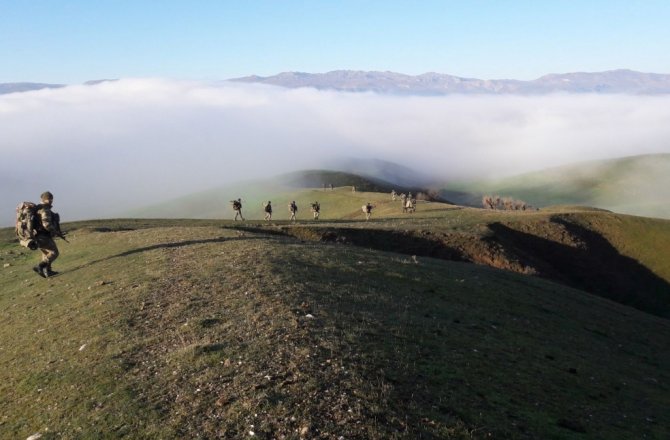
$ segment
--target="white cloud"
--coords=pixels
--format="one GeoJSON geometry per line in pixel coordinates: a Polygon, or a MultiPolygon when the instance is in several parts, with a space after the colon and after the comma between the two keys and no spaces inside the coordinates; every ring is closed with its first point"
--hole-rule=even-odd
{"type": "Polygon", "coordinates": [[[329,92],[306,89],[293,90],[226,82],[211,84],[153,79],[130,79],[94,85],[0,95],[0,203],[4,206],[0,224],[12,224],[11,211],[20,200],[34,200],[47,188],[56,194],[56,206],[65,219],[112,216],[126,209],[243,179],[268,176],[307,167],[326,166],[329,158],[350,156],[385,159],[417,168],[447,178],[471,175],[506,175],[577,161],[655,152],[670,152],[670,97],[602,95],[404,97],[329,92]]]}

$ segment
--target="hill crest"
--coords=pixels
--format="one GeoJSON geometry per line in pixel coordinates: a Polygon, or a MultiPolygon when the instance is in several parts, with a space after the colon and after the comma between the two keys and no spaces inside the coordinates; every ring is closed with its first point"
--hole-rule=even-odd
{"type": "Polygon", "coordinates": [[[484,180],[469,182],[455,182],[447,185],[442,193],[444,197],[465,205],[481,207],[481,196],[486,194],[515,197],[538,207],[557,205],[584,205],[634,215],[670,219],[670,208],[666,202],[670,197],[670,158],[669,153],[632,156],[612,159],[576,163],[523,174],[496,180],[484,180]]]}
{"type": "MultiPolygon", "coordinates": [[[[485,234],[480,225],[503,222],[522,232],[528,226],[542,227],[545,213],[496,213],[425,204],[411,217],[394,214],[389,200],[370,222],[341,219],[337,222],[276,222],[253,231],[229,221],[141,220],[94,221],[67,225],[71,242],[58,260],[61,276],[46,280],[31,276],[30,265],[36,254],[17,249],[7,229],[0,231],[0,259],[5,266],[0,273],[0,311],[3,321],[0,338],[2,410],[1,437],[26,438],[38,431],[48,437],[102,438],[108,435],[150,438],[243,438],[315,437],[365,439],[464,438],[566,438],[625,439],[638,436],[661,439],[670,426],[665,388],[669,380],[670,362],[665,346],[670,338],[668,321],[553,282],[493,268],[377,249],[389,239],[381,233],[414,231],[411,242],[435,236],[485,234]],[[356,233],[370,241],[354,247],[341,240],[323,242],[289,236],[300,228],[326,232],[333,228],[354,241],[356,233]]],[[[592,228],[628,228],[627,221],[639,226],[632,236],[666,228],[663,222],[595,212],[569,219],[592,228]]],[[[659,237],[646,237],[658,245],[659,237]]]]}

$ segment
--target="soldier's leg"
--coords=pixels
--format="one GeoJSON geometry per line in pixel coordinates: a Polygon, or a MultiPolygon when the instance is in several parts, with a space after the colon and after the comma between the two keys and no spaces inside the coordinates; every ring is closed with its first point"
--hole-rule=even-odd
{"type": "Polygon", "coordinates": [[[36,240],[39,248],[42,253],[42,260],[38,267],[41,269],[41,275],[47,277],[58,273],[54,272],[51,267],[52,263],[59,257],[59,251],[52,237],[43,235],[37,235],[36,240]]]}

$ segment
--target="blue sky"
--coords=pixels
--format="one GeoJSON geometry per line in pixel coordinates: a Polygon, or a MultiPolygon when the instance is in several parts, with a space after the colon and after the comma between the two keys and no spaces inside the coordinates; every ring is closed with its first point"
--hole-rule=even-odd
{"type": "Polygon", "coordinates": [[[546,1],[470,0],[450,1],[129,1],[26,1],[0,0],[0,82],[36,81],[72,84],[98,78],[158,77],[176,79],[215,80],[255,74],[267,76],[284,71],[324,72],[339,69],[374,70],[419,74],[430,71],[486,79],[534,79],[544,74],[628,68],[645,72],[670,73],[670,0],[546,1]]]}

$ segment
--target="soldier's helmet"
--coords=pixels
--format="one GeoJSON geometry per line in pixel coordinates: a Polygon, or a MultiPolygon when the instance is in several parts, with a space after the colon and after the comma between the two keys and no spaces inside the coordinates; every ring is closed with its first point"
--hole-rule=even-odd
{"type": "Polygon", "coordinates": [[[53,200],[53,195],[51,192],[47,191],[43,193],[42,193],[40,197],[42,201],[43,200],[53,200]]]}

